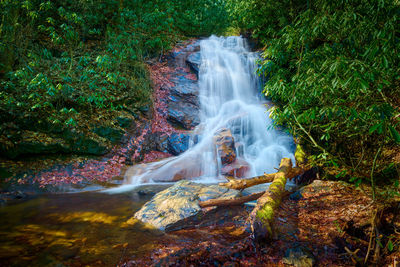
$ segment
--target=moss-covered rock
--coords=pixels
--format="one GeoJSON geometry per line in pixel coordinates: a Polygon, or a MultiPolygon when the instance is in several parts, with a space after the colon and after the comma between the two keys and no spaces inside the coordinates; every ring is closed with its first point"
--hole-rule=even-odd
{"type": "Polygon", "coordinates": [[[124,133],[123,131],[117,128],[115,128],[107,126],[99,126],[101,127],[97,127],[92,131],[95,133],[100,136],[105,138],[111,142],[114,143],[116,143],[120,141],[124,133]]]}

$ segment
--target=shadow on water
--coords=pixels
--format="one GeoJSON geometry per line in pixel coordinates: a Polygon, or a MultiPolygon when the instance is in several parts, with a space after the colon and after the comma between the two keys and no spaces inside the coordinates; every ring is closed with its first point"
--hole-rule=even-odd
{"type": "Polygon", "coordinates": [[[92,192],[87,192],[71,194],[61,194],[45,195],[29,200],[0,208],[0,266],[81,266],[85,265],[108,266],[115,266],[129,256],[135,255],[139,256],[147,251],[152,249],[154,241],[162,237],[163,233],[146,226],[135,219],[131,219],[132,215],[155,193],[144,190],[114,195],[92,192]]]}

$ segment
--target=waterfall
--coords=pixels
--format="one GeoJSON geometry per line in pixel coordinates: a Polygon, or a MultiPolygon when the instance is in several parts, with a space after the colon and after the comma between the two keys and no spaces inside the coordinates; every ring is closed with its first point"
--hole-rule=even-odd
{"type": "Polygon", "coordinates": [[[200,42],[201,62],[199,73],[200,124],[194,131],[197,139],[186,152],[178,156],[145,165],[137,165],[124,182],[132,187],[138,185],[164,181],[174,181],[184,178],[206,183],[224,181],[221,171],[223,167],[215,142],[215,135],[223,129],[229,130],[233,137],[235,145],[236,162],[247,165],[246,177],[250,177],[274,172],[279,165],[281,158],[288,157],[294,161],[292,148],[293,142],[292,137],[271,127],[272,123],[266,108],[266,102],[261,95],[259,78],[256,74],[256,64],[257,54],[249,50],[245,40],[241,37],[220,37],[213,36],[200,42]]]}

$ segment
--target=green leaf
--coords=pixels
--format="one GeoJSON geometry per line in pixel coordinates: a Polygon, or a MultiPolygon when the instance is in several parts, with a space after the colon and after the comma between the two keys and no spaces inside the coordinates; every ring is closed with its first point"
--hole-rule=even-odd
{"type": "Polygon", "coordinates": [[[393,127],[390,125],[389,124],[389,129],[393,138],[394,139],[396,143],[400,143],[400,135],[398,131],[393,127]]]}
{"type": "Polygon", "coordinates": [[[383,57],[383,61],[385,68],[388,68],[389,66],[387,58],[384,56],[383,57]]]}
{"type": "Polygon", "coordinates": [[[369,86],[368,82],[362,79],[360,79],[360,83],[363,90],[364,89],[365,90],[369,88],[369,86]]]}
{"type": "Polygon", "coordinates": [[[392,252],[393,250],[393,244],[391,240],[389,240],[387,246],[388,244],[388,248],[389,252],[392,252]]]}
{"type": "Polygon", "coordinates": [[[372,126],[369,130],[369,134],[371,134],[378,128],[380,124],[376,124],[372,126]]]}

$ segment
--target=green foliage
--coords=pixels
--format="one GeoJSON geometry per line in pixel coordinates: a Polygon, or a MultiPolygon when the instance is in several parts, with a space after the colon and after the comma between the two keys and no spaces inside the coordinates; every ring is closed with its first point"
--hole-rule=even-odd
{"type": "Polygon", "coordinates": [[[390,161],[383,151],[390,155],[392,147],[399,143],[400,137],[399,109],[400,61],[399,51],[400,47],[399,5],[397,1],[384,0],[380,1],[369,0],[347,1],[260,1],[254,0],[235,6],[237,23],[245,24],[244,29],[249,30],[265,45],[262,64],[259,70],[266,78],[264,93],[278,104],[273,114],[276,123],[288,126],[315,154],[314,160],[318,163],[332,166],[339,178],[350,177],[359,183],[359,177],[373,177],[384,169],[390,161]]]}
{"type": "Polygon", "coordinates": [[[0,144],[13,142],[19,138],[17,133],[21,130],[46,131],[50,129],[73,128],[86,132],[88,123],[102,114],[129,110],[131,113],[146,109],[150,103],[151,89],[148,73],[144,60],[158,55],[170,49],[174,42],[186,35],[205,35],[222,32],[228,23],[223,1],[217,0],[197,0],[193,1],[181,0],[133,0],[129,1],[117,0],[98,1],[76,0],[27,0],[23,1],[11,0],[0,1],[0,116],[2,123],[0,127],[0,144]]]}

